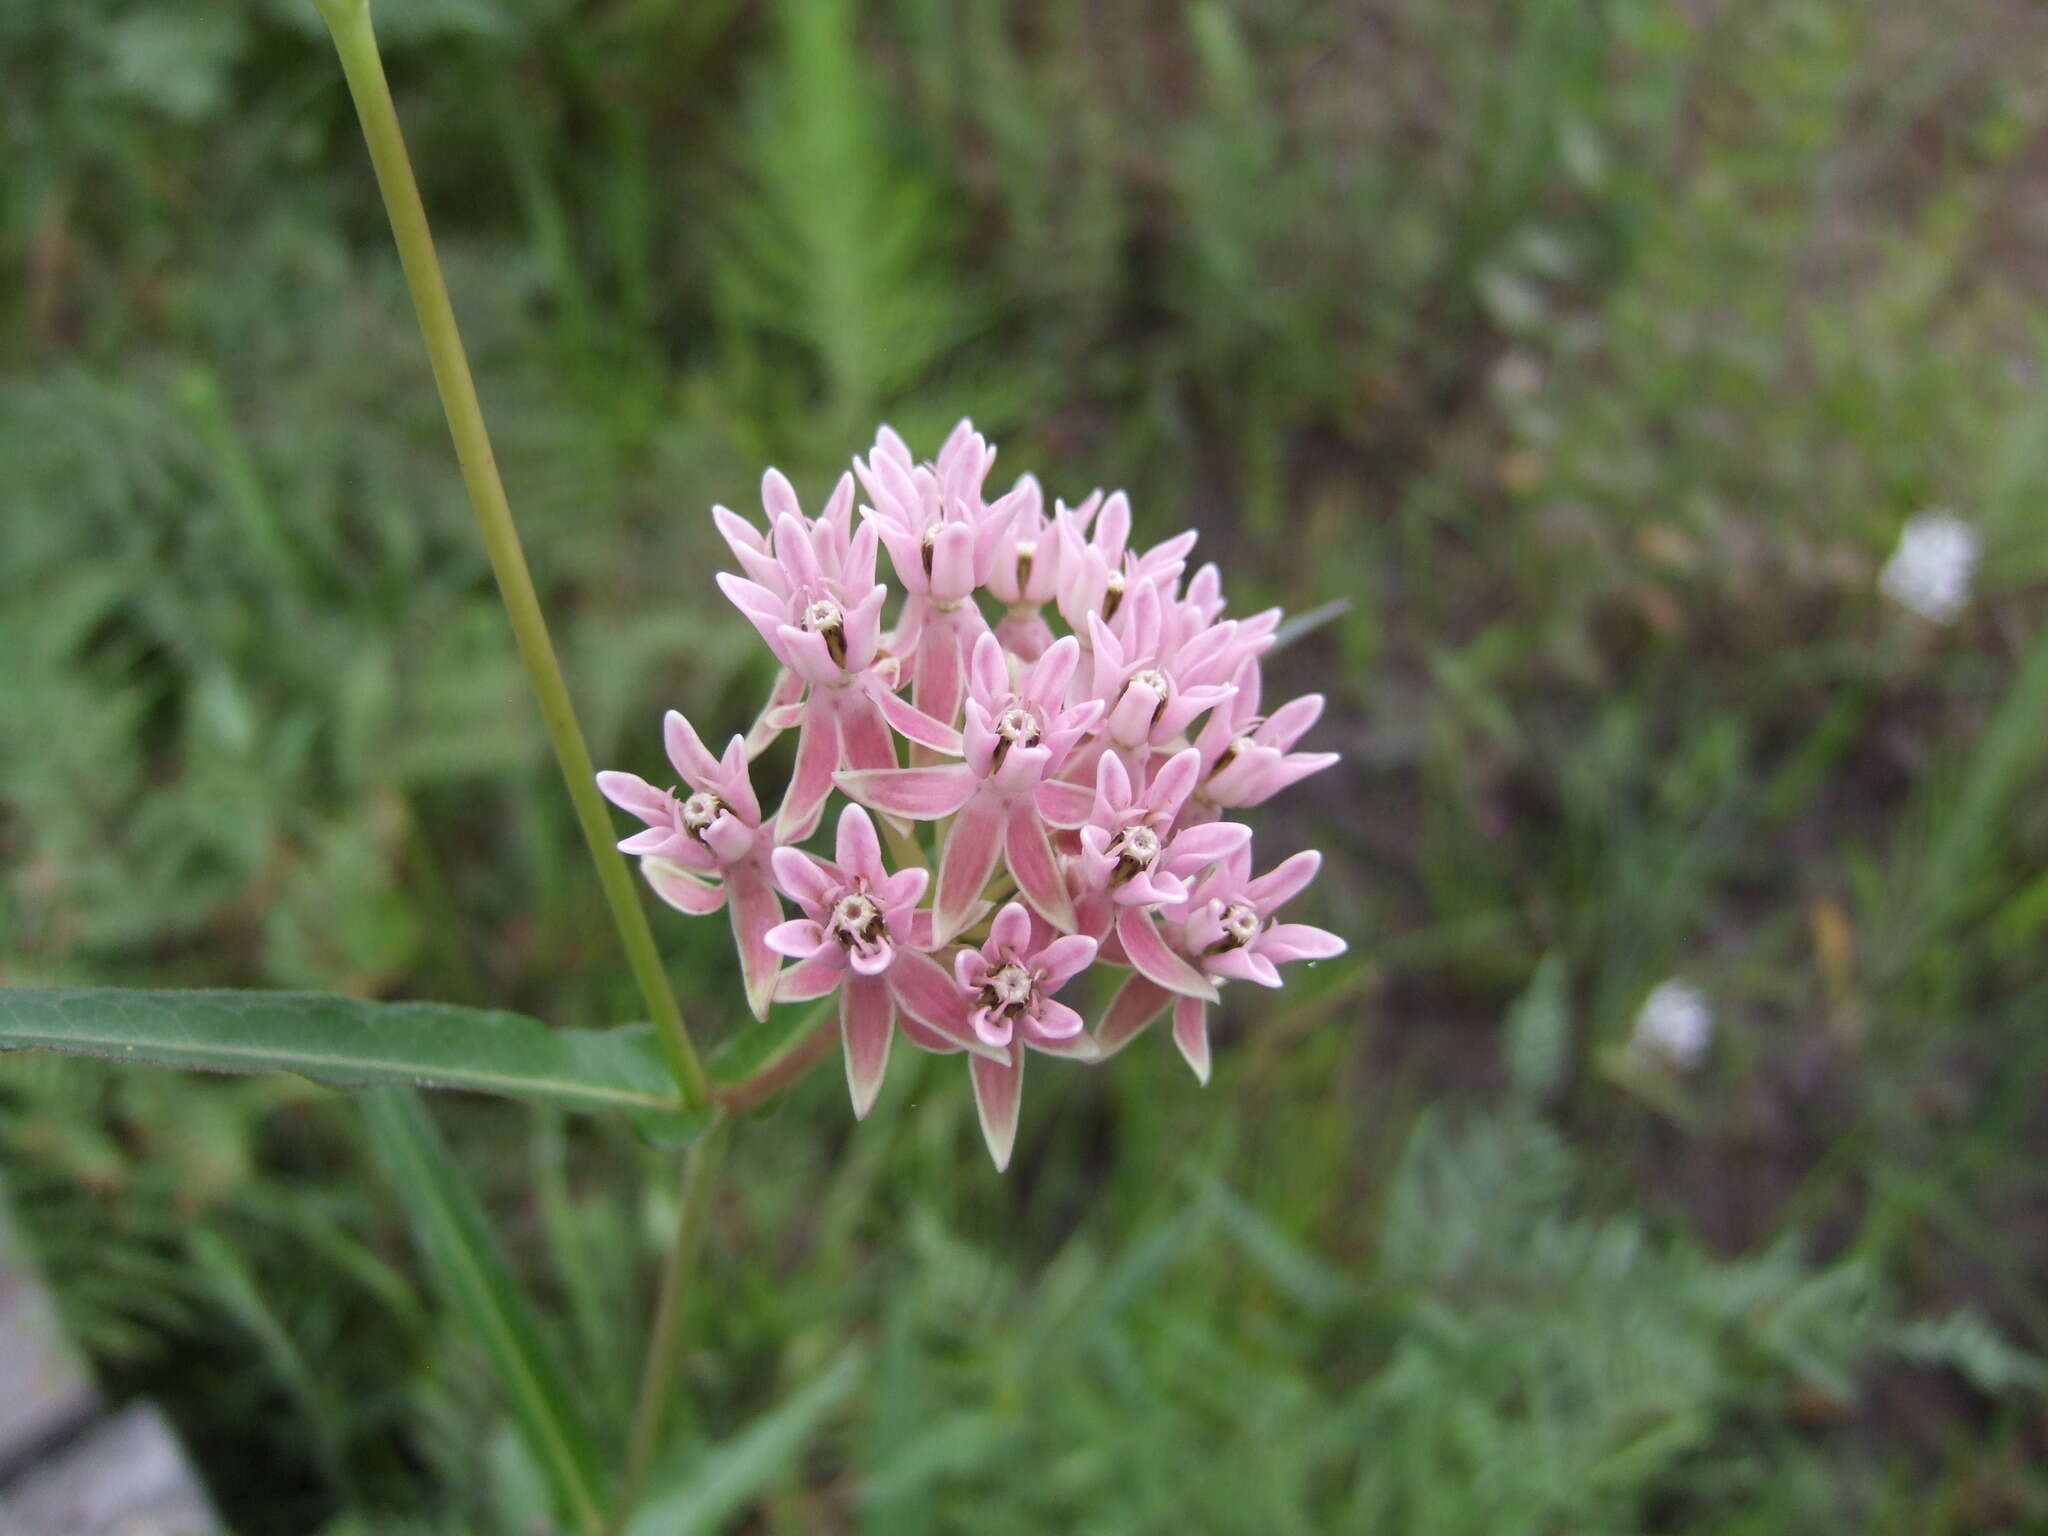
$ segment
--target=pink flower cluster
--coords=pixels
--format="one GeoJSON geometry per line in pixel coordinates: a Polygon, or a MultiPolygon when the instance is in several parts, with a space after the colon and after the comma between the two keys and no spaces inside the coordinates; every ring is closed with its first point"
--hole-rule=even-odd
{"type": "Polygon", "coordinates": [[[1207,1009],[1228,979],[1280,986],[1279,963],[1341,954],[1340,937],[1274,915],[1314,877],[1321,856],[1301,851],[1254,877],[1250,826],[1229,819],[1337,759],[1294,749],[1323,708],[1314,694],[1261,713],[1260,657],[1274,642],[1278,610],[1228,620],[1215,566],[1186,573],[1193,532],[1141,552],[1129,547],[1131,512],[1122,492],[1048,510],[1031,475],[992,501],[984,493],[995,450],[964,420],[926,464],[887,426],[813,519],[777,470],[763,477],[764,529],[719,506],[713,515],[741,570],[717,580],[782,666],[757,725],[715,757],[680,713],[666,715],[666,746],[682,787],[664,790],[624,772],[598,775],[604,794],[647,826],[621,843],[661,898],[688,914],[728,910],[753,1010],[835,994],[854,1113],[872,1108],[897,1030],[928,1052],[967,1052],[985,1139],[1000,1169],[1015,1140],[1026,1048],[1088,1062],[1104,1060],[1171,1008],[1174,1040],[1199,1079],[1209,1076],[1207,1009]],[[797,731],[794,774],[770,819],[751,785],[749,760],[786,730],[797,731]],[[1095,966],[1128,970],[1094,1028],[1056,993],[1095,966]],[[836,790],[845,797],[831,858],[804,850],[836,790]],[[886,629],[890,589],[875,576],[884,549],[905,597],[886,629]]]}

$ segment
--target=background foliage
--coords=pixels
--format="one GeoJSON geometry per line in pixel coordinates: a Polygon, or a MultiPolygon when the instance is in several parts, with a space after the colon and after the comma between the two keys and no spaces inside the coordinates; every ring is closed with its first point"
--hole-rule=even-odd
{"type": "MultiPolygon", "coordinates": [[[[1353,954],[1228,1010],[1216,1084],[1200,1093],[1158,1041],[1033,1097],[1011,1177],[985,1168],[958,1064],[914,1063],[857,1133],[831,1071],[740,1132],[694,1317],[687,1412],[648,1528],[1098,1529],[1545,1531],[1980,1531],[2048,1521],[2041,1471],[2048,887],[2044,325],[2048,20],[2027,4],[1707,0],[1158,4],[384,0],[379,25],[521,522],[601,761],[654,772],[660,707],[739,725],[762,682],[756,648],[714,594],[710,501],[748,508],[764,460],[816,496],[883,417],[924,445],[966,412],[1063,495],[1126,483],[1153,538],[1195,523],[1242,606],[1354,604],[1277,666],[1276,686],[1331,694],[1319,740],[1348,760],[1260,821],[1261,846],[1329,854],[1316,902],[1353,954]],[[1905,516],[1934,504],[1963,511],[1987,543],[1976,603],[1937,632],[1880,600],[1874,576],[1905,516]],[[1720,1025],[1706,1068],[1676,1077],[1623,1048],[1644,993],[1674,972],[1704,988],[1720,1025]]],[[[0,10],[0,656],[0,981],[308,987],[516,1007],[572,1027],[631,1018],[635,1007],[489,588],[341,82],[309,3],[80,0],[0,10]]],[[[514,1530],[540,1499],[473,1347],[437,1317],[353,1108],[296,1080],[223,1082],[0,1060],[3,1166],[77,1330],[115,1383],[166,1399],[243,1531],[514,1530]]],[[[482,1103],[440,1101],[608,1436],[624,1434],[651,1257],[669,1229],[673,1165],[626,1133],[482,1103]]],[[[664,920],[661,935],[697,1019],[737,1016],[723,925],[664,920]]]]}

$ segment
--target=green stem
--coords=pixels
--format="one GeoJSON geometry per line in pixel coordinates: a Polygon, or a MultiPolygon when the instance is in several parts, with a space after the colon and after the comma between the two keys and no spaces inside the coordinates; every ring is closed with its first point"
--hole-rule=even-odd
{"type": "Polygon", "coordinates": [[[663,1264],[655,1317],[650,1331],[625,1468],[614,1515],[607,1530],[617,1536],[637,1505],[663,1427],[667,1406],[674,1389],[683,1336],[682,1317],[691,1273],[704,1241],[706,1212],[732,1122],[721,1109],[711,1125],[686,1153],[679,1196],[676,1232],[663,1264]]]}
{"type": "Polygon", "coordinates": [[[483,416],[373,33],[368,0],[316,0],[332,35],[359,116],[467,488],[525,668],[628,958],[687,1108],[702,1109],[709,1101],[708,1080],[681,1016],[630,873],[615,846],[608,813],[595,785],[595,774],[548,631],[493,456],[483,416]]]}

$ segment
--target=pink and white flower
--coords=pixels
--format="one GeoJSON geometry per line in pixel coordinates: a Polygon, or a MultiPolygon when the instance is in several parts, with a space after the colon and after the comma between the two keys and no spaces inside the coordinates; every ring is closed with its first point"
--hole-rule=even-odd
{"type": "Polygon", "coordinates": [[[996,453],[965,419],[946,440],[935,465],[917,466],[900,436],[884,426],[866,462],[856,461],[856,471],[873,504],[861,508],[865,530],[873,530],[887,551],[908,597],[897,630],[897,648],[913,656],[912,702],[932,717],[950,723],[959,711],[968,651],[987,625],[971,596],[990,581],[996,564],[998,543],[1013,518],[1038,494],[1035,482],[1023,482],[993,505],[984,500],[983,487],[996,453]]]}
{"type": "Polygon", "coordinates": [[[613,803],[642,819],[648,829],[619,842],[620,851],[640,857],[643,876],[662,899],[683,912],[701,915],[728,908],[743,971],[749,1006],[757,1018],[767,1018],[780,962],[765,937],[784,915],[768,868],[772,836],[761,827],[762,810],[752,786],[743,738],[733,737],[722,759],[713,757],[685,717],[672,710],[664,717],[668,757],[691,792],[685,800],[630,773],[604,772],[597,776],[598,787],[613,803]]]}
{"type": "Polygon", "coordinates": [[[1099,759],[1096,794],[1089,822],[1080,829],[1075,875],[1084,898],[1081,929],[1095,934],[1108,951],[1165,989],[1207,1001],[1216,997],[1214,985],[1166,943],[1155,922],[1155,912],[1188,899],[1186,879],[1249,844],[1250,827],[1221,821],[1177,826],[1200,769],[1200,753],[1190,747],[1165,762],[1142,790],[1135,787],[1129,771],[1113,752],[1099,759]]]}
{"type": "MultiPolygon", "coordinates": [[[[1311,925],[1273,921],[1273,914],[1308,885],[1320,867],[1321,854],[1312,850],[1297,853],[1258,879],[1250,878],[1251,857],[1248,843],[1233,851],[1202,879],[1168,924],[1170,945],[1203,973],[1220,981],[1243,980],[1274,989],[1282,985],[1278,964],[1336,957],[1349,947],[1341,937],[1311,925]]],[[[1109,1009],[1097,1038],[1104,1056],[1115,1052],[1171,1004],[1174,1011],[1173,1039],[1199,1080],[1206,1083],[1211,1069],[1205,1000],[1185,993],[1175,995],[1141,973],[1128,979],[1109,1009]]]]}
{"type": "Polygon", "coordinates": [[[836,782],[851,798],[888,814],[921,821],[952,817],[943,841],[934,912],[935,936],[942,944],[959,931],[1001,861],[1031,905],[1056,926],[1070,930],[1076,920],[1049,828],[1086,803],[1075,787],[1052,779],[1101,714],[1100,702],[1065,703],[1067,687],[1081,656],[1073,636],[1058,640],[1015,685],[998,639],[984,632],[973,653],[962,762],[927,767],[841,772],[836,782]]]}
{"type": "Polygon", "coordinates": [[[1260,804],[1298,781],[1335,764],[1340,758],[1332,752],[1301,753],[1291,750],[1321,716],[1325,701],[1321,694],[1308,694],[1290,701],[1268,717],[1259,716],[1260,670],[1256,661],[1247,660],[1237,674],[1235,696],[1212,711],[1195,743],[1205,765],[1197,799],[1218,810],[1244,808],[1260,804]]]}
{"type": "Polygon", "coordinates": [[[874,581],[876,538],[871,527],[850,532],[847,513],[854,495],[851,477],[843,477],[824,513],[815,522],[804,519],[786,480],[771,472],[762,495],[772,529],[765,537],[729,512],[718,523],[748,576],[718,573],[718,586],[748,619],[805,692],[801,703],[784,705],[770,726],[799,725],[796,769],[777,820],[777,841],[798,842],[815,830],[831,792],[833,773],[842,766],[871,769],[896,766],[893,731],[938,752],[958,753],[959,733],[895,696],[894,664],[880,655],[881,617],[889,589],[874,581]]]}
{"type": "Polygon", "coordinates": [[[1008,1062],[977,1055],[969,1063],[984,1139],[999,1171],[1007,1168],[1015,1140],[1024,1074],[1025,1047],[1078,1060],[1092,1060],[1096,1052],[1080,1014],[1052,996],[1095,960],[1096,941],[1079,934],[1054,935],[1021,904],[1010,903],[995,916],[985,944],[955,953],[954,972],[974,1034],[986,1045],[1008,1049],[1008,1062]]]}
{"type": "Polygon", "coordinates": [[[717,579],[781,664],[754,725],[715,758],[680,714],[666,717],[667,748],[688,795],[618,772],[598,776],[604,793],[645,825],[621,843],[667,903],[687,913],[729,912],[753,1013],[833,997],[855,1116],[873,1109],[897,1033],[930,1053],[967,1052],[984,1138],[999,1169],[1012,1159],[1027,1051],[1094,1063],[1171,1009],[1175,1042],[1202,1080],[1209,1076],[1208,1006],[1232,980],[1278,986],[1283,964],[1342,953],[1340,937],[1274,916],[1315,874],[1320,855],[1303,852],[1254,879],[1248,825],[1230,818],[1336,760],[1296,748],[1324,705],[1314,694],[1260,714],[1261,659],[1276,641],[1278,610],[1227,620],[1221,574],[1212,563],[1187,573],[1193,532],[1133,551],[1131,506],[1122,492],[1052,505],[1031,475],[992,503],[984,493],[995,450],[963,420],[932,462],[921,463],[887,426],[812,519],[779,471],[762,477],[762,528],[719,506],[712,514],[739,568],[717,579]],[[779,809],[764,815],[748,760],[789,729],[798,731],[794,766],[779,809]],[[1088,970],[1125,976],[1095,1029],[1057,993],[1088,970]],[[816,833],[835,791],[845,796],[831,859],[793,846],[816,833]],[[1005,610],[992,629],[978,606],[981,591],[1005,610]],[[877,580],[880,550],[887,549],[897,582],[877,580]],[[899,763],[898,735],[916,750],[899,763]],[[888,628],[892,589],[903,601],[888,628]]]}
{"type": "Polygon", "coordinates": [[[929,916],[916,910],[929,876],[918,867],[891,874],[884,866],[876,831],[865,809],[851,804],[844,808],[838,826],[835,863],[787,846],[773,850],[772,865],[778,883],[805,915],[777,926],[765,936],[771,949],[798,962],[780,977],[778,1000],[799,1002],[839,992],[841,1033],[855,1117],[865,1118],[880,1089],[900,1008],[908,1032],[933,1049],[965,1048],[1008,1061],[1004,1049],[983,1044],[960,1020],[953,981],[929,953],[929,916]]]}

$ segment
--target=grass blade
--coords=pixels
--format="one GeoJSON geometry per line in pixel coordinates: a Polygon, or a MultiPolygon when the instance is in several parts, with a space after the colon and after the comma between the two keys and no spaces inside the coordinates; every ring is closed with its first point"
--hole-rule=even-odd
{"type": "Polygon", "coordinates": [[[865,1368],[864,1350],[857,1345],[846,1348],[819,1376],[725,1442],[693,1454],[679,1472],[661,1483],[626,1528],[626,1536],[679,1536],[718,1529],[785,1471],[828,1417],[854,1389],[865,1368]]]}
{"type": "Polygon", "coordinates": [[[364,1093],[362,1103],[374,1148],[406,1210],[417,1243],[444,1301],[471,1326],[499,1375],[515,1419],[562,1507],[579,1529],[593,1533],[603,1530],[595,1447],[530,1306],[492,1234],[480,1204],[418,1095],[400,1087],[364,1093]]]}

